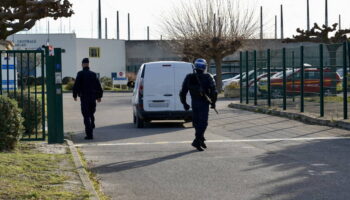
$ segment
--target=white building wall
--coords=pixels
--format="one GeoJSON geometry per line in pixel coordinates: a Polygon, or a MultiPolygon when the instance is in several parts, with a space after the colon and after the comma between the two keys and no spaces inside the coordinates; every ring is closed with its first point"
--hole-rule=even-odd
{"type": "Polygon", "coordinates": [[[126,58],[125,41],[115,40],[109,40],[87,39],[82,39],[78,38],[76,41],[77,54],[76,58],[76,62],[80,66],[83,58],[87,57],[90,61],[90,66],[91,70],[95,72],[100,74],[100,77],[106,76],[107,77],[111,77],[112,72],[126,72],[126,58]],[[93,58],[89,57],[89,47],[96,47],[100,48],[100,58],[93,58]]]}
{"type": "Polygon", "coordinates": [[[65,53],[62,54],[62,77],[71,76],[75,76],[77,71],[76,54],[76,34],[50,34],[50,37],[46,34],[15,34],[7,39],[15,43],[15,50],[34,50],[40,48],[44,45],[46,45],[49,40],[49,44],[56,48],[60,48],[65,49],[65,53]]]}

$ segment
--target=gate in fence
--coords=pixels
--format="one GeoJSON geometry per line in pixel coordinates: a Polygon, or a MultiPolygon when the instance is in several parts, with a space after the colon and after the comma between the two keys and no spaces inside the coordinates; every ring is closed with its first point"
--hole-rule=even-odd
{"type": "Polygon", "coordinates": [[[37,50],[0,50],[0,95],[5,95],[16,100],[19,106],[22,110],[22,115],[25,120],[24,123],[25,131],[21,140],[46,140],[47,137],[49,143],[63,143],[63,116],[61,74],[61,56],[62,50],[49,47],[43,49],[37,50]]]}

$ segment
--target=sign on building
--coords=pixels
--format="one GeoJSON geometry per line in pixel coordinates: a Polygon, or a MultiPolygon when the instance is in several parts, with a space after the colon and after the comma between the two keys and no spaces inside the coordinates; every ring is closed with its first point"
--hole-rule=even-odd
{"type": "Polygon", "coordinates": [[[16,62],[14,58],[15,57],[6,57],[6,56],[1,58],[1,70],[2,74],[1,78],[2,84],[2,89],[5,91],[9,90],[12,91],[16,88],[17,90],[17,83],[15,78],[17,78],[17,70],[15,70],[15,66],[16,62]]]}
{"type": "Polygon", "coordinates": [[[126,77],[126,73],[122,71],[121,72],[113,73],[112,72],[113,85],[127,85],[128,81],[128,78],[126,77]]]}

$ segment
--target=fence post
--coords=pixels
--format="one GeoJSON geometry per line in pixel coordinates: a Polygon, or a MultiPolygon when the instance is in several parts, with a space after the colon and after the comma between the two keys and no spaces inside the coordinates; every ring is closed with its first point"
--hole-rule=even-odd
{"type": "Polygon", "coordinates": [[[294,75],[295,71],[295,53],[293,50],[292,55],[292,101],[295,102],[295,81],[294,77],[295,73],[294,75]]]}
{"type": "Polygon", "coordinates": [[[243,72],[242,74],[243,68],[243,52],[240,52],[240,102],[242,105],[243,101],[243,89],[242,84],[243,86],[242,81],[242,76],[243,72]]]}
{"type": "Polygon", "coordinates": [[[348,112],[347,91],[348,93],[347,88],[347,42],[344,42],[343,45],[343,78],[343,109],[344,119],[348,119],[348,112]]]}
{"type": "Polygon", "coordinates": [[[45,71],[44,66],[45,68],[44,54],[45,56],[44,51],[41,51],[41,83],[42,89],[41,93],[42,97],[42,116],[43,114],[42,121],[42,131],[44,141],[46,138],[46,124],[45,126],[46,120],[46,114],[45,104],[46,106],[45,97],[46,92],[45,89],[45,71]]]}
{"type": "Polygon", "coordinates": [[[257,53],[255,49],[254,54],[254,104],[256,107],[257,103],[257,53]]]}
{"type": "Polygon", "coordinates": [[[301,75],[300,88],[301,101],[300,103],[301,107],[300,108],[300,112],[304,112],[304,46],[301,46],[300,49],[300,62],[301,66],[300,75],[301,75]]]}
{"type": "Polygon", "coordinates": [[[17,86],[18,88],[17,79],[17,70],[18,72],[16,62],[17,61],[16,56],[16,52],[13,52],[13,57],[14,61],[13,62],[14,68],[13,72],[14,80],[14,97],[17,98],[17,86]]]}
{"type": "Polygon", "coordinates": [[[320,44],[319,48],[320,66],[320,117],[324,117],[324,61],[323,48],[323,44],[320,44]]]}
{"type": "Polygon", "coordinates": [[[3,93],[2,88],[3,87],[2,84],[2,79],[3,81],[2,74],[2,52],[0,49],[0,95],[4,94],[3,93]]]}
{"type": "Polygon", "coordinates": [[[267,79],[268,95],[268,106],[271,107],[271,51],[269,48],[267,51],[267,79]]]}
{"type": "Polygon", "coordinates": [[[249,104],[249,53],[250,52],[246,51],[246,104],[249,104]]]}
{"type": "Polygon", "coordinates": [[[286,73],[286,48],[283,48],[283,110],[286,110],[287,108],[287,97],[286,99],[287,93],[287,88],[286,73]]]}
{"type": "Polygon", "coordinates": [[[50,55],[48,46],[46,49],[46,73],[47,79],[46,83],[47,87],[47,102],[48,124],[48,144],[62,143],[64,142],[63,125],[63,110],[62,89],[62,76],[61,69],[62,71],[61,61],[61,57],[62,49],[54,49],[54,54],[50,55]]]}

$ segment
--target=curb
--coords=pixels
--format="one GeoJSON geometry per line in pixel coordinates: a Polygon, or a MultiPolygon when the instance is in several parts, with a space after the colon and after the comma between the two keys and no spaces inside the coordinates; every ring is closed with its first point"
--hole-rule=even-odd
{"type": "Polygon", "coordinates": [[[278,116],[290,119],[299,121],[305,123],[314,124],[323,126],[327,126],[331,127],[344,129],[346,130],[350,130],[350,123],[348,122],[343,121],[339,120],[329,120],[321,118],[310,116],[304,113],[298,113],[283,111],[270,109],[268,108],[261,107],[250,105],[246,105],[235,103],[231,103],[228,107],[233,108],[245,110],[253,112],[261,113],[271,115],[278,116]]]}
{"type": "Polygon", "coordinates": [[[74,163],[77,170],[80,178],[86,190],[91,193],[90,199],[93,200],[100,200],[100,199],[87,173],[84,167],[83,166],[81,158],[74,144],[71,140],[65,139],[68,145],[70,150],[73,157],[74,163]]]}

